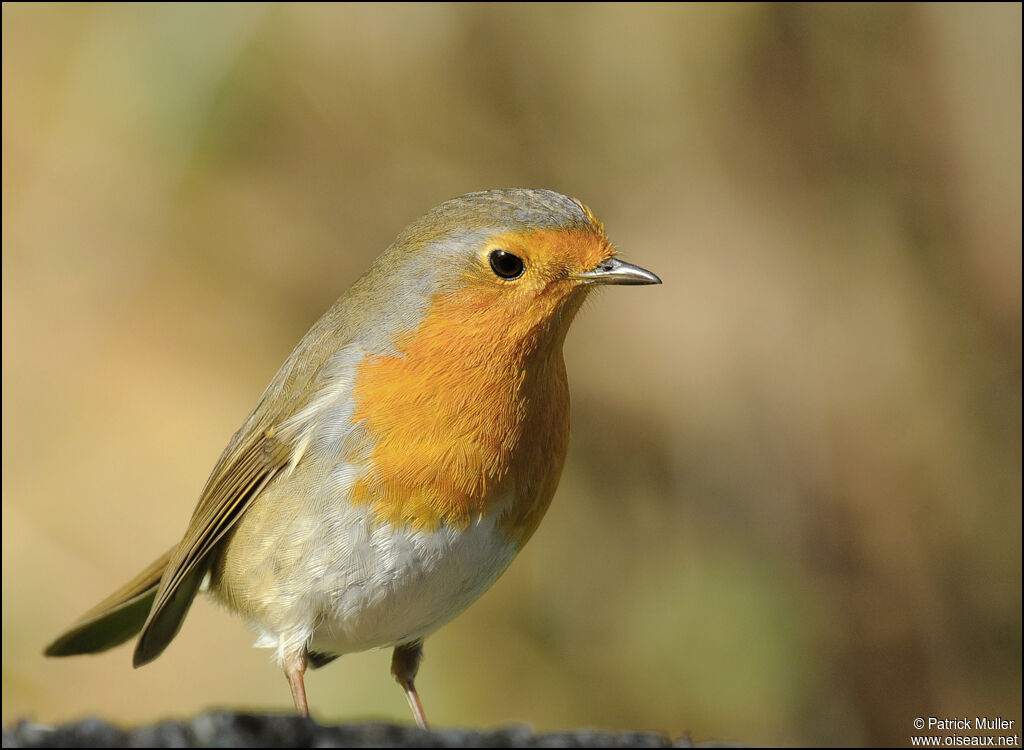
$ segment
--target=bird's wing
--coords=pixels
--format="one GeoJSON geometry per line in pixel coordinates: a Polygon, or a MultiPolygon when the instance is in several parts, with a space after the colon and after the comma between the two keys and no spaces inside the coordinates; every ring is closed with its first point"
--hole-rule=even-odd
{"type": "Polygon", "coordinates": [[[208,555],[265,487],[289,462],[291,451],[287,441],[276,438],[272,426],[240,431],[219,460],[206,485],[183,538],[171,555],[157,591],[153,606],[143,627],[134,653],[133,664],[139,667],[155,659],[176,635],[207,570],[208,555]]]}

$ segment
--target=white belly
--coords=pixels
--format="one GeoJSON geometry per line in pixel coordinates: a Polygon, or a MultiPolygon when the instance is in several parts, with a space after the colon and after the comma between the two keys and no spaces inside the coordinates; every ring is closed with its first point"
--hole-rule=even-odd
{"type": "Polygon", "coordinates": [[[262,559],[254,560],[246,575],[248,594],[262,604],[251,623],[259,635],[256,646],[275,648],[279,659],[303,646],[314,652],[341,654],[409,642],[429,634],[456,616],[493,584],[518,551],[496,528],[499,511],[459,531],[444,525],[433,531],[396,528],[376,522],[370,507],[331,503],[315,512],[294,517],[285,532],[264,547],[262,559]]]}
{"type": "Polygon", "coordinates": [[[316,588],[321,598],[320,607],[323,617],[313,632],[311,650],[338,654],[408,642],[427,635],[459,614],[494,583],[514,557],[517,549],[504,541],[495,528],[498,513],[461,531],[445,526],[431,532],[370,525],[360,510],[352,526],[353,552],[347,563],[332,566],[326,560],[324,574],[316,588]],[[354,571],[351,566],[352,560],[358,562],[354,571]]]}

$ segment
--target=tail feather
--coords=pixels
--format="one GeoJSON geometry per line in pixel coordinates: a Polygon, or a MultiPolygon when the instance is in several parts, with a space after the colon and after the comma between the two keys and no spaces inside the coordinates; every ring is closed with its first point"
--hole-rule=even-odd
{"type": "Polygon", "coordinates": [[[135,628],[133,633],[141,631],[133,656],[133,666],[140,667],[156,659],[179,632],[185,617],[206,575],[208,566],[199,565],[195,567],[182,578],[169,596],[164,599],[158,610],[151,610],[155,598],[159,591],[156,587],[149,593],[143,623],[132,623],[135,628]]]}
{"type": "Polygon", "coordinates": [[[46,656],[59,657],[102,652],[131,639],[142,629],[153,603],[160,581],[173,550],[169,550],[129,582],[83,615],[76,624],[50,644],[44,652],[46,656]]]}

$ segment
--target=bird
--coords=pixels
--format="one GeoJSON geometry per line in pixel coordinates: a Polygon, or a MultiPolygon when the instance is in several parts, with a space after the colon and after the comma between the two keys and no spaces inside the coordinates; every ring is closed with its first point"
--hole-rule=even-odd
{"type": "Polygon", "coordinates": [[[271,648],[288,681],[297,713],[310,715],[303,674],[342,655],[377,648],[393,648],[391,670],[421,728],[429,726],[415,683],[426,637],[458,615],[494,583],[533,534],[552,501],[565,460],[569,435],[569,392],[562,348],[568,329],[589,292],[600,286],[661,284],[656,274],[619,258],[600,221],[582,202],[550,190],[517,188],[476,191],[441,203],[408,226],[300,340],[216,462],[181,540],[130,581],[93,608],[44,650],[49,657],[106,651],[137,636],[132,662],[136,668],[157,659],[176,635],[200,590],[246,621],[257,636],[256,647],[271,648]]]}

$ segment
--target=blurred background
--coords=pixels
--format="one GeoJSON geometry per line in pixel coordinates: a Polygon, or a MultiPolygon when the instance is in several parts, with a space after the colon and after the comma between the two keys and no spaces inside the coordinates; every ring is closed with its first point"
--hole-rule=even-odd
{"type": "MultiPolygon", "coordinates": [[[[131,725],[218,707],[291,711],[287,683],[241,622],[201,599],[164,657],[135,672],[127,646],[100,656],[48,661],[39,652],[52,637],[179,538],[215,459],[299,337],[406,224],[440,201],[477,189],[518,186],[554,188],[587,202],[626,258],[660,273],[664,286],[606,291],[584,309],[565,345],[574,407],[569,462],[546,522],[501,581],[464,615],[429,639],[418,687],[436,725],[637,728],[762,744],[907,744],[915,716],[1000,716],[1021,722],[1021,5],[25,5],[3,4],[3,720],[63,721],[92,714],[131,725]]],[[[383,651],[349,656],[308,678],[312,710],[321,721],[412,720],[383,651]]]]}

